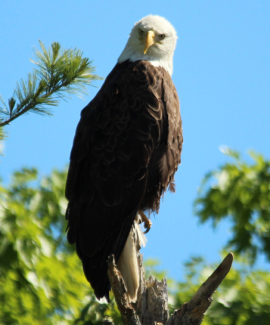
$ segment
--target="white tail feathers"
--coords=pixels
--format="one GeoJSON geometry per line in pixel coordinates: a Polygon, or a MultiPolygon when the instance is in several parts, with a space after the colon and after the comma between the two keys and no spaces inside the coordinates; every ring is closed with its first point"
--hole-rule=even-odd
{"type": "Polygon", "coordinates": [[[117,264],[117,266],[121,273],[125,283],[130,299],[131,302],[136,302],[137,298],[137,293],[139,285],[139,270],[138,265],[136,248],[135,247],[133,237],[132,230],[131,230],[123,250],[117,264]]]}
{"type": "Polygon", "coordinates": [[[134,221],[134,223],[128,237],[123,250],[117,264],[117,266],[121,273],[124,280],[129,297],[131,302],[136,302],[137,298],[137,294],[139,286],[140,280],[140,275],[138,262],[137,253],[141,247],[141,246],[145,246],[146,242],[146,238],[140,227],[138,223],[140,218],[138,214],[134,221]]]}
{"type": "Polygon", "coordinates": [[[133,225],[134,225],[135,229],[135,233],[134,235],[136,239],[135,240],[135,241],[137,245],[137,250],[139,251],[141,247],[145,247],[146,245],[147,240],[145,235],[142,230],[136,218],[133,225]]]}

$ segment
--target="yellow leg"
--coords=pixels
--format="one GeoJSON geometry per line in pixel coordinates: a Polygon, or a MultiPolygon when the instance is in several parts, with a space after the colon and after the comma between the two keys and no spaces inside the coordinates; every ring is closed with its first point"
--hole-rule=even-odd
{"type": "Polygon", "coordinates": [[[152,225],[152,223],[147,217],[142,210],[139,210],[139,213],[141,217],[142,221],[144,224],[144,228],[146,229],[144,233],[146,233],[144,234],[148,233],[152,225]]]}

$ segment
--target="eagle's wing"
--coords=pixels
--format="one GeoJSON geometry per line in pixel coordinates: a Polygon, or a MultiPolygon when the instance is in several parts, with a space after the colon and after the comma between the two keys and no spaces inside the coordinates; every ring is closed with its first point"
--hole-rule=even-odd
{"type": "Polygon", "coordinates": [[[165,109],[167,113],[168,119],[168,128],[167,147],[166,151],[164,155],[160,161],[160,167],[162,178],[161,182],[162,186],[162,191],[166,190],[167,186],[169,185],[171,191],[175,191],[174,179],[174,175],[177,170],[179,165],[181,161],[181,156],[183,140],[182,123],[180,112],[180,105],[178,95],[174,85],[172,79],[167,77],[163,81],[163,90],[164,96],[163,101],[165,105],[165,109]]]}
{"type": "Polygon", "coordinates": [[[162,97],[158,99],[162,102],[164,112],[162,115],[162,119],[160,120],[156,117],[157,124],[161,127],[160,138],[159,142],[152,154],[148,169],[149,170],[147,184],[147,190],[144,195],[141,205],[142,209],[158,212],[161,197],[169,185],[169,191],[175,191],[174,176],[181,161],[181,155],[183,140],[181,115],[180,114],[180,105],[178,95],[176,89],[170,76],[166,70],[162,68],[157,68],[158,72],[162,75],[162,97]]]}
{"type": "Polygon", "coordinates": [[[163,88],[162,86],[164,69],[158,70],[145,61],[138,61],[133,63],[125,62],[116,66],[107,78],[103,86],[93,100],[83,109],[77,129],[71,154],[71,158],[66,187],[66,196],[69,201],[66,215],[68,222],[68,239],[70,243],[76,243],[77,252],[83,263],[85,275],[95,291],[97,297],[108,296],[109,286],[107,275],[107,259],[110,254],[114,254],[117,262],[124,246],[136,214],[145,195],[149,169],[153,155],[160,142],[164,138],[163,131],[164,127],[168,128],[168,118],[165,109],[163,88]]]}

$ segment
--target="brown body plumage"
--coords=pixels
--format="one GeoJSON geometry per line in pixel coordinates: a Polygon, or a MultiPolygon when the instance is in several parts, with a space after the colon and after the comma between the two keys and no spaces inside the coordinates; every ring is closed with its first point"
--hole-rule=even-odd
{"type": "Polygon", "coordinates": [[[137,250],[144,243],[144,237],[137,223],[143,211],[158,212],[161,197],[168,186],[174,192],[174,175],[180,162],[183,138],[178,96],[171,78],[172,70],[172,60],[177,38],[175,28],[164,18],[150,15],[140,20],[133,28],[127,43],[114,68],[107,78],[95,98],[83,109],[76,133],[72,150],[66,188],[66,196],[69,201],[66,216],[68,223],[68,240],[71,244],[75,243],[78,254],[82,261],[85,274],[95,292],[97,299],[105,296],[108,300],[110,286],[107,274],[107,258],[113,253],[124,278],[130,301],[136,301],[139,282],[137,250]]]}
{"type": "Polygon", "coordinates": [[[97,298],[107,296],[110,287],[107,275],[107,259],[110,254],[114,254],[117,262],[119,258],[138,210],[158,211],[161,196],[170,184],[173,189],[174,175],[180,162],[180,156],[182,145],[182,131],[177,92],[168,73],[162,68],[156,68],[150,63],[145,61],[127,62],[117,64],[94,99],[83,109],[77,129],[71,154],[71,159],[66,188],[66,196],[69,201],[66,217],[68,221],[68,242],[76,244],[77,252],[83,263],[85,275],[95,291],[97,298]]]}

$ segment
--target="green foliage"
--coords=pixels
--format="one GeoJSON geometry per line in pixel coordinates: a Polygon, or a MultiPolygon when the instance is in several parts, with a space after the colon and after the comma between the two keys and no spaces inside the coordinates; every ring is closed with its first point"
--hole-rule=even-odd
{"type": "Polygon", "coordinates": [[[205,178],[195,204],[195,212],[199,217],[202,224],[210,219],[215,227],[222,219],[229,217],[232,222],[232,237],[226,246],[237,254],[241,254],[247,258],[249,263],[254,264],[259,252],[263,252],[270,261],[270,161],[265,160],[261,155],[254,153],[249,154],[253,159],[253,163],[247,163],[243,161],[238,153],[228,149],[227,153],[234,161],[221,166],[217,171],[210,172],[205,178]],[[209,181],[213,182],[213,178],[216,182],[209,187],[209,181]]]}
{"type": "MultiPolygon", "coordinates": [[[[270,286],[270,273],[262,271],[250,271],[247,266],[242,265],[239,270],[233,268],[226,277],[214,295],[214,299],[204,319],[203,324],[208,325],[251,325],[255,324],[266,325],[270,324],[270,298],[269,294],[270,286]]],[[[192,258],[186,265],[186,281],[178,284],[177,293],[175,296],[175,305],[179,306],[190,300],[198,288],[210,275],[217,265],[207,265],[202,258],[192,258]]]]}
{"type": "MultiPolygon", "coordinates": [[[[42,52],[35,49],[36,61],[30,60],[39,67],[35,71],[39,79],[45,81],[46,93],[51,93],[59,97],[66,96],[66,94],[75,94],[79,96],[86,93],[86,85],[90,85],[93,80],[100,80],[101,78],[94,74],[95,68],[91,66],[92,62],[87,58],[82,57],[83,53],[79,50],[75,49],[61,49],[60,43],[52,43],[51,47],[47,51],[42,42],[40,42],[40,45],[42,52]]],[[[52,105],[56,105],[59,102],[54,101],[52,105]]]]}
{"type": "Polygon", "coordinates": [[[18,83],[13,96],[8,101],[8,105],[1,99],[3,105],[0,109],[0,113],[8,119],[2,121],[1,126],[5,125],[22,114],[30,110],[33,112],[43,114],[50,114],[50,111],[44,106],[56,106],[59,102],[59,98],[67,97],[67,94],[75,94],[80,95],[86,92],[86,85],[90,85],[93,80],[102,79],[94,74],[95,68],[91,66],[92,62],[87,58],[83,58],[81,51],[76,49],[62,49],[59,43],[54,42],[48,50],[40,40],[40,46],[42,51],[35,50],[36,60],[31,60],[37,67],[28,77],[26,81],[22,80],[18,83]]]}
{"type": "Polygon", "coordinates": [[[12,184],[7,188],[0,184],[0,299],[0,324],[10,325],[17,324],[100,324],[105,314],[115,319],[119,319],[114,303],[108,304],[101,304],[95,299],[91,288],[85,279],[80,262],[72,246],[66,242],[65,233],[66,222],[64,217],[66,205],[64,195],[64,187],[66,176],[66,172],[53,171],[51,175],[40,180],[36,169],[24,169],[14,173],[12,184]],[[88,323],[80,321],[80,319],[87,319],[88,323]]]}
{"type": "Polygon", "coordinates": [[[83,54],[80,50],[74,49],[62,49],[59,43],[56,42],[52,43],[50,48],[46,49],[43,43],[40,40],[41,51],[35,50],[36,59],[31,61],[38,67],[31,73],[29,73],[27,80],[22,80],[18,83],[13,95],[8,101],[8,106],[0,96],[1,105],[0,109],[0,142],[3,138],[3,132],[2,127],[6,125],[23,114],[30,111],[35,113],[51,115],[48,106],[55,106],[59,103],[59,99],[65,97],[70,94],[75,94],[80,96],[86,92],[86,85],[90,85],[93,80],[103,79],[94,74],[95,70],[88,58],[83,58],[83,54]]]}
{"type": "MultiPolygon", "coordinates": [[[[110,304],[98,302],[84,276],[80,262],[72,246],[66,242],[65,229],[66,225],[64,216],[66,205],[64,190],[66,171],[60,171],[54,170],[49,177],[40,178],[36,169],[24,169],[14,173],[12,182],[7,188],[0,184],[0,324],[10,325],[23,324],[54,324],[87,325],[92,324],[99,325],[103,324],[103,319],[107,317],[113,320],[115,324],[123,324],[112,295],[112,300],[110,304]]],[[[250,271],[248,267],[239,260],[240,269],[232,269],[215,294],[213,303],[205,317],[204,324],[209,325],[250,325],[256,323],[265,325],[270,323],[270,275],[262,271],[250,271]]],[[[217,265],[207,265],[202,258],[193,258],[186,264],[185,281],[177,283],[169,279],[169,300],[171,312],[189,300],[214,269],[217,265]]],[[[165,272],[157,270],[158,262],[153,260],[145,263],[147,278],[150,274],[159,279],[165,276],[165,272]]]]}
{"type": "Polygon", "coordinates": [[[100,303],[96,300],[94,295],[92,295],[89,300],[86,304],[81,310],[79,317],[74,320],[73,325],[103,325],[105,319],[109,319],[116,325],[122,325],[122,319],[120,313],[117,308],[116,302],[113,297],[112,300],[109,304],[106,302],[100,303]]]}

